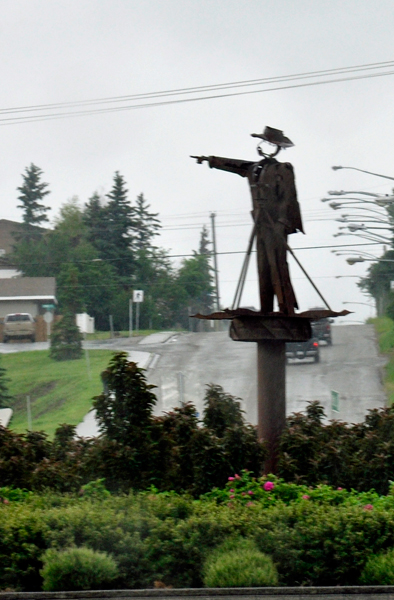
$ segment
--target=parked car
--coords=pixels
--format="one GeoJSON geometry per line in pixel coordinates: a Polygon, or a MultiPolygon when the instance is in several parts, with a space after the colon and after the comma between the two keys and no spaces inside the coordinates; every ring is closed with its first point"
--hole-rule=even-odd
{"type": "Polygon", "coordinates": [[[290,342],[286,343],[286,358],[288,363],[292,359],[298,359],[303,360],[307,358],[313,358],[315,363],[318,363],[320,360],[319,347],[319,342],[317,338],[312,337],[312,338],[306,341],[300,342],[290,342]]]}
{"type": "Polygon", "coordinates": [[[35,342],[36,334],[36,324],[34,319],[30,313],[14,313],[13,314],[9,314],[4,318],[3,331],[3,342],[6,343],[10,340],[27,338],[31,340],[31,342],[35,342]]]}

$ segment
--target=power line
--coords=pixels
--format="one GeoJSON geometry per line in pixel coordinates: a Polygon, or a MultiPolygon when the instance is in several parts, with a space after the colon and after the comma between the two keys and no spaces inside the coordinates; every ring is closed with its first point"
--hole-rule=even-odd
{"type": "MultiPolygon", "coordinates": [[[[343,244],[338,244],[315,246],[306,246],[293,248],[294,251],[341,248],[346,248],[382,245],[382,242],[369,242],[367,243],[343,244]]],[[[42,262],[29,262],[19,263],[20,266],[35,265],[41,265],[72,264],[80,264],[93,262],[92,259],[86,260],[53,261],[42,262]]],[[[164,255],[163,259],[176,258],[191,258],[195,257],[195,254],[170,254],[168,255],[164,255]]],[[[245,250],[240,250],[238,251],[227,251],[217,252],[218,255],[230,255],[245,254],[245,250]]],[[[98,264],[101,262],[110,263],[125,260],[122,258],[116,258],[114,259],[99,259],[98,264]]]]}
{"type": "Polygon", "coordinates": [[[242,88],[246,86],[266,85],[294,81],[302,81],[306,79],[349,74],[388,68],[394,66],[394,60],[384,62],[332,69],[299,74],[223,84],[219,84],[159,92],[81,101],[0,109],[0,114],[8,115],[13,114],[38,112],[68,108],[73,108],[128,101],[138,102],[127,106],[114,106],[96,109],[78,110],[48,114],[25,114],[21,116],[0,118],[0,126],[41,121],[115,112],[205,100],[208,100],[282,90],[358,80],[375,77],[380,77],[394,74],[391,70],[380,72],[368,72],[357,75],[327,79],[320,81],[312,81],[259,89],[238,91],[234,92],[167,100],[166,98],[181,95],[242,88]],[[156,102],[150,102],[151,99],[165,98],[156,102]],[[144,103],[137,103],[141,100],[149,100],[144,103]]]}
{"type": "Polygon", "coordinates": [[[162,91],[91,99],[87,100],[65,102],[23,106],[6,109],[0,109],[0,114],[10,114],[20,112],[25,112],[63,108],[78,106],[86,106],[111,102],[119,102],[171,96],[175,95],[211,91],[221,89],[228,89],[240,87],[268,84],[278,81],[288,81],[299,79],[319,77],[328,75],[368,70],[380,68],[385,68],[394,66],[394,61],[381,62],[322,70],[298,73],[296,74],[249,80],[245,80],[185,88],[172,89],[162,91]]]}

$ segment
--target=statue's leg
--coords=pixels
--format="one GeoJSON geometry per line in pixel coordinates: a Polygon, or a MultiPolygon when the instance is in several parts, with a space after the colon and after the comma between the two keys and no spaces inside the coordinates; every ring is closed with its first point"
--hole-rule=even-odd
{"type": "Polygon", "coordinates": [[[272,283],[270,263],[264,238],[258,231],[256,244],[257,254],[257,260],[258,272],[261,312],[265,314],[273,312],[274,306],[274,288],[272,283]]]}
{"type": "Polygon", "coordinates": [[[277,270],[279,274],[280,286],[280,290],[281,302],[278,295],[279,309],[286,314],[290,315],[294,314],[294,309],[298,307],[294,291],[291,283],[289,270],[287,260],[287,238],[282,225],[278,223],[275,227],[277,235],[276,236],[276,246],[275,251],[277,270]]]}

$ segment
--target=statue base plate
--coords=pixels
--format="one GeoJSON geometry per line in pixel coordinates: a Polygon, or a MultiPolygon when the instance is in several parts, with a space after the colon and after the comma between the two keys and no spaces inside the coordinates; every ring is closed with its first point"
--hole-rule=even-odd
{"type": "Polygon", "coordinates": [[[270,316],[251,316],[238,316],[232,319],[230,330],[230,336],[234,341],[253,342],[257,342],[267,340],[274,340],[286,342],[300,342],[309,340],[312,336],[311,319],[302,317],[270,316]]]}

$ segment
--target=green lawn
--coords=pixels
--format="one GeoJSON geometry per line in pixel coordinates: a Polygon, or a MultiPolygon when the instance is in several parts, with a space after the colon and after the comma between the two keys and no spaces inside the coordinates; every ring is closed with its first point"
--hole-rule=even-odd
{"type": "Polygon", "coordinates": [[[47,350],[42,351],[23,352],[2,355],[1,364],[7,371],[9,390],[16,400],[10,405],[14,412],[10,428],[19,432],[24,432],[27,428],[27,409],[26,398],[29,394],[31,400],[32,422],[32,430],[44,430],[51,438],[60,423],[78,424],[92,406],[92,397],[100,393],[102,388],[100,374],[106,367],[113,353],[109,350],[89,350],[88,354],[90,366],[90,377],[85,353],[82,359],[61,362],[57,362],[49,358],[47,350]]]}

